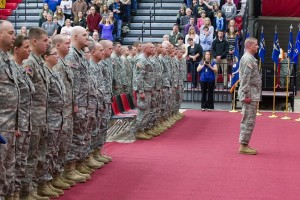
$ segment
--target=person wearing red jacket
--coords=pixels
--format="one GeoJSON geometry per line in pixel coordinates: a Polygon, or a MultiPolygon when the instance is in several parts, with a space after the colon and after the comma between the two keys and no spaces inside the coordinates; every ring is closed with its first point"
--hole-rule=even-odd
{"type": "Polygon", "coordinates": [[[91,12],[92,13],[87,16],[87,25],[89,30],[91,34],[96,30],[98,33],[99,31],[99,30],[98,26],[102,18],[100,14],[96,12],[95,7],[93,6],[91,6],[90,10],[91,12]]]}

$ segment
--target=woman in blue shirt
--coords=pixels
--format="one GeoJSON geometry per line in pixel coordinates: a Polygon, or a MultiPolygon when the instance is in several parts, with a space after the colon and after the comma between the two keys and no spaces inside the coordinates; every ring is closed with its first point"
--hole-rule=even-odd
{"type": "Polygon", "coordinates": [[[215,73],[217,73],[217,66],[215,62],[216,61],[212,61],[211,51],[206,51],[203,58],[202,62],[198,65],[197,70],[198,73],[199,71],[200,82],[202,95],[201,100],[201,107],[202,111],[205,111],[205,108],[209,110],[214,109],[214,99],[213,95],[215,86],[215,73]]]}

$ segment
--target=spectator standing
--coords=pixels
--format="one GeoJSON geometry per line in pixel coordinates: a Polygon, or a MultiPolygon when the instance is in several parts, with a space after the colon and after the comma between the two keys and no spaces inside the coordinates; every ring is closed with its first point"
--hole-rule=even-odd
{"type": "Polygon", "coordinates": [[[234,27],[230,27],[228,32],[226,34],[226,40],[228,41],[229,49],[227,56],[227,61],[229,65],[232,65],[233,63],[234,53],[235,47],[235,43],[237,35],[236,31],[235,31],[234,27]]]}
{"type": "Polygon", "coordinates": [[[199,0],[199,3],[194,7],[193,11],[194,15],[196,18],[200,18],[201,16],[201,12],[203,9],[206,13],[206,16],[209,17],[211,17],[212,10],[212,6],[208,5],[208,3],[207,2],[203,0],[199,0]]]}
{"type": "Polygon", "coordinates": [[[107,17],[109,17],[109,10],[107,5],[105,4],[104,4],[101,11],[100,16],[101,14],[102,18],[107,17]]]}
{"type": "Polygon", "coordinates": [[[192,16],[192,10],[189,8],[187,8],[186,11],[186,15],[181,17],[180,20],[180,30],[183,36],[185,36],[185,25],[186,25],[188,24],[190,19],[192,16]]]}
{"type": "Polygon", "coordinates": [[[181,17],[186,15],[186,10],[184,9],[187,9],[183,6],[182,6],[179,11],[177,15],[176,23],[179,25],[180,25],[180,19],[181,17]]]}
{"type": "Polygon", "coordinates": [[[131,0],[122,0],[122,2],[124,6],[125,13],[124,14],[125,18],[124,21],[128,23],[132,22],[131,21],[131,0]]]}
{"type": "Polygon", "coordinates": [[[179,31],[179,29],[178,24],[174,24],[173,26],[173,30],[170,32],[169,36],[169,40],[173,45],[177,44],[178,38],[179,36],[183,37],[183,36],[179,31]]]}
{"type": "Polygon", "coordinates": [[[20,30],[20,35],[27,36],[28,35],[26,26],[22,26],[20,30]]]}
{"type": "Polygon", "coordinates": [[[42,24],[42,28],[46,31],[48,36],[51,37],[52,37],[57,34],[57,28],[58,30],[57,24],[52,21],[52,16],[53,15],[49,14],[47,16],[47,21],[42,24]]]}
{"type": "Polygon", "coordinates": [[[54,14],[54,17],[57,17],[57,22],[61,27],[63,26],[65,22],[65,18],[62,8],[59,6],[57,6],[56,11],[54,14]]]}
{"type": "MultiPolygon", "coordinates": [[[[47,4],[46,1],[43,5],[42,11],[40,12],[39,17],[41,18],[43,14],[44,11],[48,12],[47,13],[48,15],[48,13],[52,15],[53,15],[53,11],[50,9],[49,8],[48,2],[47,4]]],[[[56,4],[54,8],[53,8],[55,12],[56,8],[56,4]]]]}
{"type": "Polygon", "coordinates": [[[87,10],[88,7],[86,2],[83,0],[77,0],[73,3],[72,10],[72,11],[74,18],[79,15],[77,14],[80,12],[82,12],[84,14],[86,14],[87,10]]]}
{"type": "Polygon", "coordinates": [[[197,88],[197,68],[196,64],[199,63],[202,58],[203,52],[201,45],[197,44],[194,43],[193,38],[188,38],[189,47],[188,48],[188,59],[187,59],[190,64],[190,67],[189,67],[192,77],[192,88],[197,88]]]}
{"type": "Polygon", "coordinates": [[[197,19],[197,26],[199,29],[200,31],[200,27],[205,24],[206,13],[205,10],[202,10],[200,13],[200,15],[201,17],[197,19]]]}
{"type": "Polygon", "coordinates": [[[196,33],[199,35],[200,32],[198,27],[197,26],[195,22],[195,17],[191,17],[189,20],[189,22],[186,26],[185,24],[185,35],[188,34],[189,29],[190,27],[194,27],[196,33]]]}
{"type": "Polygon", "coordinates": [[[224,32],[226,31],[226,20],[224,17],[223,19],[222,12],[220,9],[218,12],[217,10],[217,15],[214,19],[214,28],[216,32],[220,30],[224,32]]]}
{"type": "Polygon", "coordinates": [[[113,12],[110,11],[109,14],[109,18],[113,23],[114,26],[112,34],[113,34],[113,40],[114,42],[116,37],[117,31],[117,22],[114,18],[114,16],[113,12]]]}
{"type": "Polygon", "coordinates": [[[206,26],[204,26],[203,31],[200,35],[200,44],[202,47],[204,52],[206,51],[210,51],[212,46],[213,39],[213,35],[209,33],[209,28],[206,26]]]}
{"type": "Polygon", "coordinates": [[[61,33],[67,35],[71,35],[71,31],[73,27],[71,25],[71,20],[70,19],[66,19],[65,24],[65,25],[63,28],[62,26],[61,33]]]}
{"type": "Polygon", "coordinates": [[[58,20],[56,16],[53,17],[53,21],[57,26],[57,34],[60,34],[61,32],[62,27],[59,23],[58,25],[58,20]]]}
{"type": "Polygon", "coordinates": [[[218,31],[217,36],[217,38],[213,41],[212,46],[212,54],[215,59],[218,66],[218,69],[221,69],[223,73],[223,88],[226,89],[227,89],[228,78],[227,73],[227,56],[229,49],[229,45],[227,41],[225,40],[223,31],[218,31]]]}
{"type": "Polygon", "coordinates": [[[65,17],[65,19],[71,19],[72,11],[72,0],[62,0],[60,4],[60,6],[62,9],[63,13],[65,17]]]}
{"type": "Polygon", "coordinates": [[[208,26],[209,28],[209,33],[212,35],[214,35],[214,28],[211,23],[211,21],[209,17],[206,17],[205,20],[205,24],[200,27],[200,35],[203,31],[204,26],[208,26]]]}
{"type": "Polygon", "coordinates": [[[95,30],[98,32],[99,32],[98,26],[102,18],[101,17],[99,13],[97,13],[94,6],[91,6],[90,10],[91,12],[91,14],[87,16],[87,25],[89,29],[91,35],[95,30]]]}
{"type": "Polygon", "coordinates": [[[236,17],[236,11],[237,13],[236,5],[231,1],[233,0],[227,0],[227,4],[226,2],[222,7],[222,11],[225,15],[226,19],[227,22],[236,17]]]}
{"type": "Polygon", "coordinates": [[[80,10],[78,13],[78,16],[74,18],[74,26],[80,26],[86,28],[87,22],[86,23],[86,19],[87,18],[83,17],[83,14],[80,10]]]}
{"type": "Polygon", "coordinates": [[[61,0],[44,0],[44,3],[48,3],[47,4],[49,8],[52,12],[53,14],[56,10],[58,5],[60,5],[61,0]]]}
{"type": "Polygon", "coordinates": [[[196,34],[195,29],[194,27],[190,27],[190,28],[187,35],[185,37],[185,43],[188,47],[189,45],[188,39],[192,38],[194,43],[197,44],[199,44],[199,36],[200,35],[196,34]]]}
{"type": "Polygon", "coordinates": [[[201,107],[202,111],[205,111],[205,108],[209,110],[214,109],[214,100],[213,96],[215,85],[215,73],[217,73],[217,66],[213,60],[212,59],[211,53],[210,51],[206,51],[204,55],[202,63],[199,64],[197,68],[197,72],[199,72],[199,77],[201,88],[201,94],[202,92],[201,101],[201,107]]]}
{"type": "Polygon", "coordinates": [[[43,23],[47,21],[47,18],[48,12],[44,10],[42,16],[39,20],[39,27],[41,27],[43,23]]]}
{"type": "Polygon", "coordinates": [[[113,3],[109,6],[109,10],[111,10],[112,11],[114,15],[114,19],[116,20],[117,24],[117,37],[120,38],[121,36],[121,32],[122,24],[124,9],[122,2],[119,1],[121,0],[115,0],[114,3],[113,3]]]}
{"type": "Polygon", "coordinates": [[[113,35],[114,25],[110,18],[106,17],[104,18],[103,18],[99,25],[100,31],[101,29],[101,37],[102,39],[106,39],[112,41],[113,41],[113,35]]]}

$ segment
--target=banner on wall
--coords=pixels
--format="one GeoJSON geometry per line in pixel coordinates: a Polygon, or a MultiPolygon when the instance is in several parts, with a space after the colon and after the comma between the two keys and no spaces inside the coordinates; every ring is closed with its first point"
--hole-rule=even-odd
{"type": "Polygon", "coordinates": [[[262,16],[270,16],[289,17],[300,17],[300,10],[299,1],[297,0],[262,0],[262,16]]]}

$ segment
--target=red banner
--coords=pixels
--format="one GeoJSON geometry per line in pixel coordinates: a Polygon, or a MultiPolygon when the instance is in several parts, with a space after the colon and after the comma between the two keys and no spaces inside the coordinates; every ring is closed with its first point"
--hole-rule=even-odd
{"type": "Polygon", "coordinates": [[[300,17],[300,8],[299,4],[300,2],[297,0],[262,0],[262,16],[271,16],[290,17],[300,17]]]}

